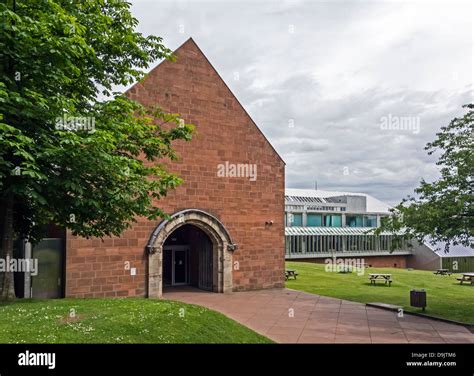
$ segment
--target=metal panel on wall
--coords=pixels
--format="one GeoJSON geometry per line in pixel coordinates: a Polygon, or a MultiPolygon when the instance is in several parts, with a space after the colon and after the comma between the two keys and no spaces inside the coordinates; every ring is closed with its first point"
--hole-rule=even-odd
{"type": "Polygon", "coordinates": [[[201,289],[211,291],[213,290],[213,249],[211,242],[206,238],[208,237],[203,237],[200,243],[199,252],[199,270],[198,287],[201,289]]]}
{"type": "Polygon", "coordinates": [[[465,273],[474,272],[474,257],[443,257],[442,262],[443,268],[447,269],[455,273],[465,273]]]}
{"type": "Polygon", "coordinates": [[[37,275],[31,277],[32,283],[32,298],[60,298],[62,294],[63,254],[63,248],[62,239],[58,238],[47,238],[49,239],[44,239],[35,246],[32,253],[33,257],[38,260],[38,271],[37,275]]]}

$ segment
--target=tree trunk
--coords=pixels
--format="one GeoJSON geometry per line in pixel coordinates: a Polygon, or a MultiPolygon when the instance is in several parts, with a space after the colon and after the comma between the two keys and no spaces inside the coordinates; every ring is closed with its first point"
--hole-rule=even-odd
{"type": "MultiPolygon", "coordinates": [[[[4,216],[2,221],[3,223],[1,248],[3,257],[6,265],[7,261],[13,259],[13,195],[9,194],[3,202],[4,206],[4,211],[3,209],[4,216]]],[[[0,297],[1,300],[15,299],[14,282],[14,275],[12,271],[6,271],[1,274],[2,279],[2,289],[0,297]]]]}

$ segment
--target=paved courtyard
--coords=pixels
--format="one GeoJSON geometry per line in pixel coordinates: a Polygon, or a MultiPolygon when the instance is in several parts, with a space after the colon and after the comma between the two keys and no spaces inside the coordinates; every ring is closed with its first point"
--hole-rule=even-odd
{"type": "Polygon", "coordinates": [[[228,294],[218,294],[187,287],[167,289],[163,298],[203,306],[222,313],[261,334],[279,343],[474,343],[474,335],[466,327],[410,315],[398,317],[397,313],[377,308],[367,307],[363,304],[286,289],[277,289],[246,292],[236,292],[228,294]]]}

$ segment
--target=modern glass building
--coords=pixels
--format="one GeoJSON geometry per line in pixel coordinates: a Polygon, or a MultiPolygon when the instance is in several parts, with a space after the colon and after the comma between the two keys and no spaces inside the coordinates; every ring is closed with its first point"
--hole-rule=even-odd
{"type": "Polygon", "coordinates": [[[371,231],[380,225],[381,218],[389,215],[390,206],[367,194],[316,190],[294,189],[285,189],[285,217],[286,259],[306,259],[310,261],[321,262],[330,257],[363,257],[374,266],[406,267],[406,256],[411,255],[412,251],[407,244],[402,244],[396,249],[392,251],[393,234],[383,233],[376,237],[371,231]]]}

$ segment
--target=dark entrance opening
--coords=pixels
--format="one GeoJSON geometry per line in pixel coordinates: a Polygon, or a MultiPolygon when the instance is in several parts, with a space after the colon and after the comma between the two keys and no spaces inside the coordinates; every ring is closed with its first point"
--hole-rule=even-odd
{"type": "Polygon", "coordinates": [[[217,289],[214,276],[213,244],[206,233],[194,225],[187,224],[180,227],[171,233],[164,243],[163,248],[163,287],[186,285],[194,286],[201,289],[211,291],[217,289]]]}

